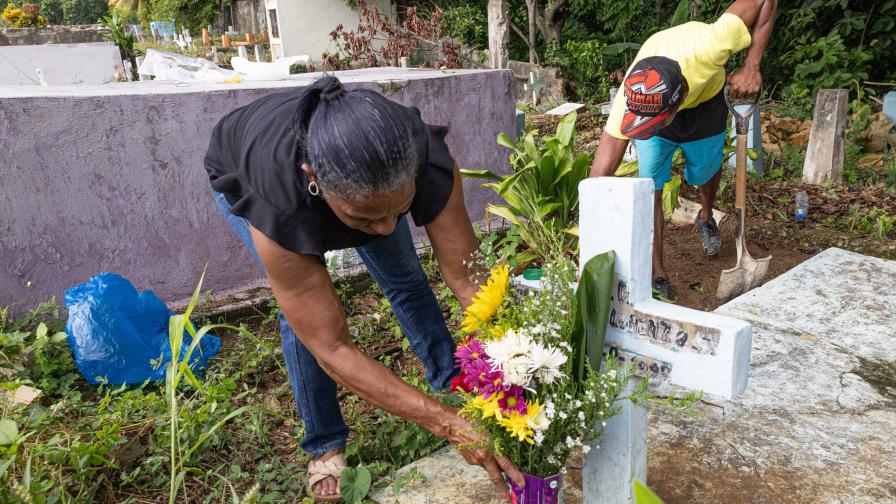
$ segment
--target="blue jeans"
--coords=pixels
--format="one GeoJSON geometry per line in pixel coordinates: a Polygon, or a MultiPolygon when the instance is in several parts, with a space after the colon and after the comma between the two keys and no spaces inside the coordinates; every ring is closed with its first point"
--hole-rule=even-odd
{"type": "MultiPolygon", "coordinates": [[[[427,381],[434,390],[446,389],[457,372],[454,361],[455,343],[448,330],[442,313],[417,256],[407,223],[403,218],[391,235],[368,245],[356,248],[371,275],[388,299],[399,323],[413,350],[425,366],[427,381]]],[[[305,425],[305,435],[300,446],[316,458],[331,450],[344,447],[348,436],[348,429],[343,419],[337,397],[336,383],[326,374],[292,329],[281,311],[280,316],[280,330],[283,355],[299,413],[305,425]]],[[[252,241],[247,220],[230,213],[230,205],[222,194],[214,192],[217,205],[230,226],[244,243],[260,267],[264,270],[252,241]]]]}

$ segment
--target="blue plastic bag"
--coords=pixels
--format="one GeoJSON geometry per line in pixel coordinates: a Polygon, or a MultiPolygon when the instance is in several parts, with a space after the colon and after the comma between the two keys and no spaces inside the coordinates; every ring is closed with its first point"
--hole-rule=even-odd
{"type": "MultiPolygon", "coordinates": [[[[114,273],[101,273],[82,284],[68,289],[64,294],[64,300],[69,313],[66,328],[69,343],[77,368],[90,384],[137,384],[148,380],[157,381],[165,379],[165,364],[172,359],[168,332],[170,312],[161,300],[151,291],[138,292],[128,280],[114,273]]],[[[191,357],[191,368],[195,370],[206,366],[207,361],[220,350],[220,339],[212,335],[205,335],[191,357]]],[[[181,350],[183,356],[192,339],[185,332],[181,350]]]]}

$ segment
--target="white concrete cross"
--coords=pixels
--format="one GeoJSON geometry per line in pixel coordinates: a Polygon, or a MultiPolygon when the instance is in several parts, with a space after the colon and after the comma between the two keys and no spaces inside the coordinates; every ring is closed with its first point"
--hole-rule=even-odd
{"type": "Polygon", "coordinates": [[[530,71],[529,76],[529,82],[523,86],[526,92],[532,92],[532,100],[533,106],[537,104],[541,89],[544,87],[544,84],[536,82],[535,72],[530,71]]]}
{"type": "MultiPolygon", "coordinates": [[[[748,323],[729,317],[656,301],[652,297],[651,267],[653,216],[653,186],[649,179],[603,177],[584,181],[579,184],[580,218],[580,267],[596,255],[613,249],[616,254],[616,274],[605,350],[618,356],[622,363],[634,366],[654,382],[664,382],[728,398],[736,397],[746,389],[750,356],[752,328],[748,323]]],[[[647,481],[647,412],[625,400],[622,413],[609,421],[604,436],[586,457],[584,473],[584,502],[591,504],[627,504],[633,502],[631,478],[647,481]]]]}

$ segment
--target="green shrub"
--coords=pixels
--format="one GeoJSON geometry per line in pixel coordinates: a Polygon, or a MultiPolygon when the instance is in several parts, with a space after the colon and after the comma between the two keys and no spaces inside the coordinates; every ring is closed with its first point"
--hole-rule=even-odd
{"type": "Polygon", "coordinates": [[[64,24],[64,15],[62,5],[62,0],[42,0],[40,3],[40,14],[46,18],[49,24],[54,25],[64,24]]]}
{"type": "Polygon", "coordinates": [[[447,8],[443,11],[442,24],[448,35],[469,46],[479,49],[488,48],[487,12],[484,5],[459,5],[459,6],[447,8]]]}
{"type": "Polygon", "coordinates": [[[106,0],[61,0],[64,23],[68,25],[83,24],[92,24],[99,23],[101,18],[108,14],[109,8],[106,0]]]}

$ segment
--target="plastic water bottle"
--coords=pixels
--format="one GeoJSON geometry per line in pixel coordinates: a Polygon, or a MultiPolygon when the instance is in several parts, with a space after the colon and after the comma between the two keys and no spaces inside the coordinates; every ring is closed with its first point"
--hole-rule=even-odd
{"type": "Polygon", "coordinates": [[[808,196],[805,191],[801,191],[796,194],[796,199],[795,214],[798,221],[804,220],[808,213],[808,196]]]}

